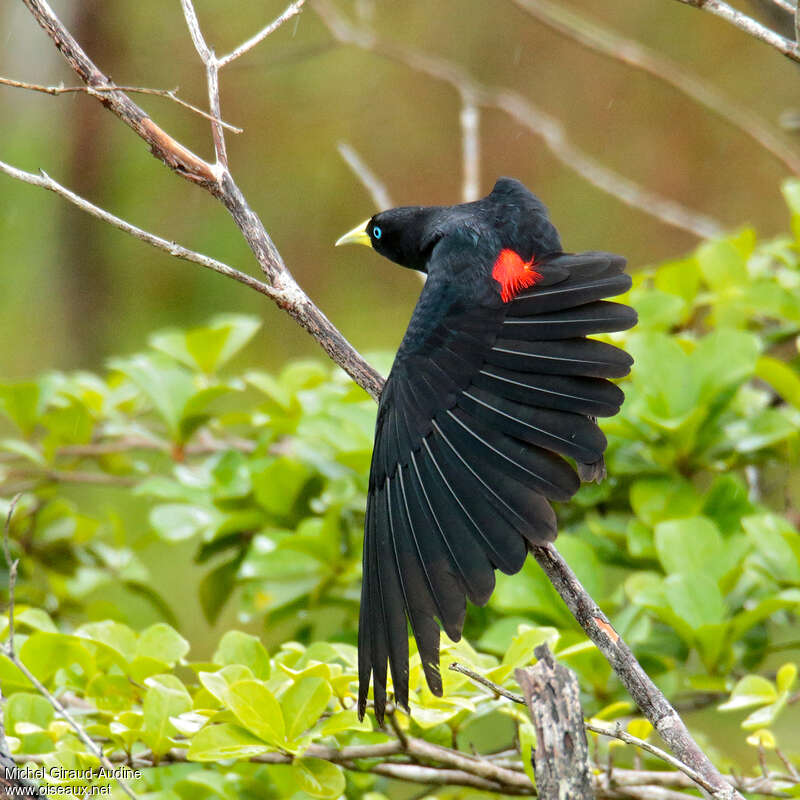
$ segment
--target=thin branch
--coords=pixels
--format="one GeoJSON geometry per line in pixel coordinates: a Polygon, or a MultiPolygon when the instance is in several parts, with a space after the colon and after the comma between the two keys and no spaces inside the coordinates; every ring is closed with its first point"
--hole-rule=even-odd
{"type": "Polygon", "coordinates": [[[220,261],[188,249],[171,241],[148,232],[96,206],[68,189],[43,172],[39,175],[21,170],[0,160],[0,171],[16,179],[53,192],[66,199],[87,213],[177,258],[198,264],[235,280],[269,297],[279,303],[286,299],[272,287],[220,261]]]}
{"type": "Polygon", "coordinates": [[[77,722],[60,702],[28,668],[17,655],[14,645],[14,602],[18,560],[11,561],[8,541],[10,524],[13,512],[19,498],[19,494],[12,502],[7,516],[3,534],[3,548],[9,570],[8,638],[2,648],[3,652],[6,656],[73,729],[87,748],[115,778],[119,786],[132,800],[136,800],[136,795],[124,780],[117,775],[111,762],[105,755],[101,747],[93,741],[84,728],[77,722]]]}
{"type": "Polygon", "coordinates": [[[475,683],[489,689],[498,697],[502,696],[516,703],[525,705],[525,698],[521,695],[509,691],[467,667],[456,662],[449,665],[449,669],[466,676],[475,683]]]}
{"type": "Polygon", "coordinates": [[[604,726],[589,722],[585,722],[585,728],[589,731],[616,739],[637,747],[650,753],[687,775],[693,782],[713,795],[716,790],[715,786],[708,782],[704,776],[668,753],[643,739],[634,736],[623,730],[619,724],[612,726],[604,726]]]}
{"type": "Polygon", "coordinates": [[[796,10],[796,5],[788,1],[790,0],[771,0],[773,4],[782,10],[788,13],[794,14],[796,10]]]}
{"type": "Polygon", "coordinates": [[[129,93],[135,93],[163,97],[167,98],[203,117],[213,122],[217,122],[230,131],[239,134],[243,133],[243,129],[215,117],[211,114],[184,100],[177,96],[178,89],[167,90],[132,86],[68,86],[47,86],[18,81],[0,76],[0,84],[51,95],[58,95],[70,93],[85,93],[94,97],[100,97],[103,92],[123,91],[129,93]]]}
{"type": "MultiPolygon", "coordinates": [[[[332,360],[339,365],[374,398],[378,399],[384,380],[359,354],[308,297],[291,275],[275,245],[257,214],[253,212],[227,169],[222,164],[210,165],[167,134],[150,119],[148,115],[120,90],[103,93],[99,100],[149,144],[153,154],[181,176],[202,186],[223,203],[231,215],[258,262],[273,291],[269,296],[315,338],[332,360]]],[[[109,86],[114,84],[95,65],[53,12],[45,0],[22,0],[79,77],[90,86],[109,86]]]]}
{"type": "MultiPolygon", "coordinates": [[[[171,137],[122,91],[116,90],[102,92],[99,99],[101,103],[130,127],[149,144],[154,155],[188,180],[209,187],[217,183],[217,174],[212,166],[171,137]]],[[[112,81],[98,69],[54,13],[45,0],[22,0],[40,26],[44,29],[75,72],[90,88],[114,86],[112,81]]]]}
{"type": "Polygon", "coordinates": [[[643,669],[628,646],[613,627],[606,616],[591,597],[553,545],[532,546],[533,555],[575,618],[612,667],[642,712],[680,761],[702,777],[706,784],[714,790],[709,792],[715,800],[742,800],[741,795],[732,788],[697,744],[682,719],[643,669]]]}
{"type": "Polygon", "coordinates": [[[255,47],[287,21],[300,13],[306,0],[296,0],[285,9],[283,13],[252,37],[226,55],[216,60],[220,69],[247,52],[255,47]]]}
{"type": "Polygon", "coordinates": [[[794,10],[793,18],[794,22],[795,44],[795,49],[800,48],[800,2],[794,10]]]}
{"type": "Polygon", "coordinates": [[[467,92],[477,104],[502,110],[535,135],[541,138],[554,156],[564,165],[601,190],[634,208],[658,219],[664,223],[691,233],[700,238],[709,238],[721,235],[725,228],[721,223],[647,189],[606,167],[571,143],[562,123],[534,105],[521,95],[510,90],[495,88],[476,82],[460,65],[379,39],[373,32],[351,24],[329,0],[312,0],[312,6],[335,39],[344,44],[349,44],[402,64],[452,86],[462,95],[467,92]]]}
{"type": "Polygon", "coordinates": [[[480,113],[475,97],[468,91],[463,91],[461,95],[462,105],[459,118],[462,134],[462,166],[463,177],[462,200],[467,203],[478,199],[480,195],[480,146],[479,135],[480,113]]]}
{"type": "Polygon", "coordinates": [[[696,8],[705,10],[720,17],[749,35],[771,46],[793,61],[800,62],[800,50],[796,43],[768,28],[742,12],[734,8],[722,0],[677,0],[677,2],[696,8]]]}
{"type": "MultiPolygon", "coordinates": [[[[209,104],[212,114],[217,118],[221,118],[219,87],[219,64],[212,49],[208,46],[202,33],[192,0],[180,0],[186,22],[194,45],[206,69],[209,104]]],[[[228,164],[224,133],[220,125],[212,121],[212,132],[216,156],[217,164],[227,170],[228,164]]]]}
{"type": "Polygon", "coordinates": [[[774,134],[769,123],[758,117],[752,109],[741,106],[727,98],[714,86],[684,69],[681,65],[632,39],[623,36],[590,20],[564,5],[546,0],[514,0],[517,6],[553,30],[594,51],[645,72],[680,91],[747,135],[771,153],[796,174],[800,174],[800,158],[792,148],[774,134]]]}
{"type": "MultiPolygon", "coordinates": [[[[619,725],[613,726],[603,726],[590,722],[585,722],[585,728],[592,732],[618,739],[629,744],[634,745],[654,755],[684,773],[696,784],[713,793],[714,787],[698,772],[663,750],[648,742],[632,735],[623,730],[619,725]]],[[[474,682],[488,689],[497,696],[502,696],[516,703],[525,705],[526,701],[523,696],[510,692],[494,682],[466,667],[457,663],[452,663],[449,668],[454,671],[466,675],[474,682]]]]}
{"type": "Polygon", "coordinates": [[[33,469],[11,469],[6,472],[5,480],[31,480],[37,483],[78,484],[93,486],[113,486],[125,488],[129,488],[140,484],[140,479],[127,476],[116,475],[103,472],[89,472],[48,469],[41,470],[33,469]]]}
{"type": "MultiPolygon", "coordinates": [[[[13,586],[16,582],[19,559],[11,559],[9,540],[10,524],[17,505],[22,495],[18,493],[12,499],[9,506],[5,521],[3,535],[3,549],[6,563],[9,569],[9,587],[13,586]]],[[[7,643],[9,648],[13,651],[15,630],[14,623],[14,606],[15,600],[13,591],[9,590],[8,625],[8,634],[7,643]]]]}
{"type": "Polygon", "coordinates": [[[338,142],[337,149],[342,158],[369,194],[377,210],[386,210],[394,206],[386,186],[369,167],[363,160],[355,149],[346,142],[338,142]]]}

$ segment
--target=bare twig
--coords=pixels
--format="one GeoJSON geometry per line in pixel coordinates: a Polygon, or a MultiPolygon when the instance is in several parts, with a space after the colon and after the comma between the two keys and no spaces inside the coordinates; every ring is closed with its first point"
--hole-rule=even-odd
{"type": "Polygon", "coordinates": [[[469,91],[465,90],[461,93],[462,105],[459,117],[462,134],[462,149],[463,177],[462,200],[467,203],[478,199],[480,195],[480,146],[479,135],[480,113],[475,99],[469,91]]]}
{"type": "Polygon", "coordinates": [[[68,189],[43,172],[39,175],[21,170],[0,161],[0,171],[16,179],[56,193],[87,213],[177,258],[198,264],[235,280],[269,297],[279,303],[286,299],[272,287],[220,261],[188,249],[168,240],[148,232],[98,207],[68,189]]]}
{"type": "Polygon", "coordinates": [[[37,484],[46,483],[77,484],[103,486],[113,486],[125,488],[136,486],[141,480],[127,476],[116,475],[103,472],[88,472],[47,469],[42,470],[32,469],[13,469],[6,472],[6,479],[14,480],[23,479],[36,481],[37,484]]]}
{"type": "Polygon", "coordinates": [[[337,146],[338,152],[369,194],[377,210],[384,210],[392,208],[394,204],[385,185],[369,167],[352,146],[345,142],[340,142],[337,146]]]}
{"type": "Polygon", "coordinates": [[[100,97],[103,92],[123,91],[127,93],[136,93],[167,98],[203,117],[211,121],[217,122],[230,131],[238,134],[243,133],[243,129],[217,118],[205,111],[177,96],[177,89],[168,90],[130,86],[68,86],[47,86],[18,81],[0,76],[0,84],[52,95],[58,95],[70,93],[85,93],[94,97],[100,97]]]}
{"type": "Polygon", "coordinates": [[[226,55],[217,59],[217,64],[220,69],[255,47],[286,22],[301,12],[305,0],[296,0],[285,9],[283,13],[252,37],[226,55]]]}
{"type": "Polygon", "coordinates": [[[4,654],[63,718],[72,728],[87,748],[115,778],[121,789],[131,798],[135,800],[136,795],[124,780],[118,776],[111,761],[105,756],[101,747],[93,741],[86,731],[71,715],[63,705],[26,666],[19,657],[14,646],[14,601],[17,573],[18,560],[12,561],[10,557],[9,538],[10,523],[19,495],[12,500],[6,520],[3,535],[3,548],[9,570],[8,638],[2,648],[4,654]]]}
{"type": "Polygon", "coordinates": [[[722,0],[676,0],[686,5],[705,10],[720,17],[749,35],[771,46],[793,61],[800,62],[800,51],[796,43],[768,28],[742,12],[734,8],[722,0]]]}
{"type": "MultiPolygon", "coordinates": [[[[5,520],[3,536],[3,549],[6,562],[9,569],[9,587],[15,585],[16,582],[19,559],[11,559],[9,540],[10,524],[17,505],[22,495],[18,493],[11,500],[5,520]]],[[[14,623],[14,592],[9,588],[8,629],[7,645],[12,651],[14,647],[14,636],[15,632],[14,623]]]]}
{"type": "Polygon", "coordinates": [[[701,774],[660,748],[638,737],[633,736],[623,729],[619,724],[606,726],[591,722],[585,722],[585,728],[589,731],[605,736],[617,739],[646,751],[669,764],[689,777],[694,783],[713,794],[715,789],[701,774]]]}
{"type": "Polygon", "coordinates": [[[800,159],[794,150],[773,133],[768,122],[759,118],[752,108],[742,107],[723,95],[716,87],[685,70],[681,65],[633,40],[601,26],[562,4],[544,0],[514,0],[515,4],[547,26],[587,48],[641,70],[675,88],[740,130],[774,155],[796,174],[800,174],[800,159]]]}
{"type": "Polygon", "coordinates": [[[788,1],[790,0],[771,0],[772,3],[779,8],[785,12],[794,14],[796,10],[796,5],[788,1]]]}
{"type": "MultiPolygon", "coordinates": [[[[181,0],[181,5],[193,43],[206,69],[209,104],[212,114],[217,118],[221,118],[220,105],[219,82],[219,63],[211,49],[207,44],[201,31],[192,0],[181,0]]],[[[217,164],[227,170],[228,166],[227,154],[223,129],[214,121],[211,126],[216,156],[217,164]]]]}
{"type": "MultiPolygon", "coordinates": [[[[272,299],[318,341],[328,355],[374,398],[379,396],[383,382],[381,377],[359,354],[311,301],[293,278],[260,219],[250,207],[227,169],[219,163],[215,165],[208,164],[163,131],[122,90],[104,92],[99,100],[148,143],[154,155],[183,177],[204,187],[222,202],[233,218],[251,249],[274,292],[272,299]]],[[[94,64],[56,16],[45,0],[22,0],[79,77],[90,86],[109,86],[114,84],[94,64]]],[[[222,136],[222,128],[214,122],[214,129],[222,136]]],[[[212,107],[212,112],[219,118],[218,108],[212,107]]]]}
{"type": "Polygon", "coordinates": [[[794,10],[793,20],[794,18],[795,45],[795,49],[800,48],[800,3],[794,10]]]}
{"type": "Polygon", "coordinates": [[[521,695],[509,691],[467,667],[456,662],[449,665],[449,669],[464,675],[474,682],[484,687],[490,689],[497,697],[501,696],[519,704],[525,704],[525,698],[521,695]]]}
{"type": "Polygon", "coordinates": [[[564,165],[598,188],[634,208],[658,219],[664,223],[681,229],[701,238],[719,236],[725,228],[719,222],[645,188],[606,167],[571,143],[561,122],[544,112],[518,93],[509,90],[490,87],[476,81],[458,65],[378,38],[374,33],[351,24],[329,0],[312,0],[312,6],[332,35],[339,42],[352,45],[400,63],[454,87],[462,96],[467,93],[477,104],[502,110],[535,135],[541,138],[554,156],[564,165]]]}

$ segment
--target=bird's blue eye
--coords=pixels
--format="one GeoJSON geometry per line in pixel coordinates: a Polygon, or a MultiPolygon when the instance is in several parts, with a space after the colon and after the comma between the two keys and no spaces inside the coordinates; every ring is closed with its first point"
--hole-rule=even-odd
{"type": "Polygon", "coordinates": [[[373,228],[373,236],[376,240],[380,239],[382,235],[382,231],[380,227],[376,226],[374,227],[373,228]]]}

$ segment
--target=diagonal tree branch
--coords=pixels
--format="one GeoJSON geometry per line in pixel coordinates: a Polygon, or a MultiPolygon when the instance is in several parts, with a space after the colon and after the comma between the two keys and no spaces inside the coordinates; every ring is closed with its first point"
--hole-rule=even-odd
{"type": "Polygon", "coordinates": [[[369,194],[377,210],[385,210],[394,206],[386,186],[369,167],[354,148],[346,142],[340,142],[337,146],[338,151],[342,158],[369,194]]]}
{"type": "Polygon", "coordinates": [[[128,222],[93,204],[68,189],[43,172],[39,175],[21,170],[0,160],[0,171],[13,178],[53,192],[64,198],[85,212],[177,258],[196,263],[235,280],[278,302],[285,299],[271,286],[258,280],[253,277],[215,259],[196,252],[137,227],[128,222]]]}
{"type": "Polygon", "coordinates": [[[723,0],[678,0],[676,1],[692,7],[705,10],[719,17],[753,37],[771,46],[793,61],[800,62],[800,49],[796,43],[768,28],[749,16],[731,6],[723,0]]]}
{"type": "MultiPolygon", "coordinates": [[[[209,164],[170,136],[161,128],[120,89],[103,92],[98,99],[149,144],[153,154],[182,177],[205,188],[222,202],[233,218],[251,249],[275,294],[273,298],[279,307],[288,313],[319,342],[328,355],[374,398],[379,396],[383,379],[358,353],[307,296],[293,278],[262,222],[249,206],[226,166],[220,163],[209,164]]],[[[107,87],[114,85],[91,60],[44,0],[22,0],[40,25],[44,29],[75,72],[87,85],[107,87]]],[[[212,104],[212,113],[218,117],[218,108],[212,104]]]]}
{"type": "Polygon", "coordinates": [[[510,90],[491,87],[475,81],[460,65],[380,39],[373,32],[350,23],[329,0],[312,0],[311,4],[334,38],[341,43],[352,45],[399,63],[454,87],[461,97],[469,96],[475,104],[500,109],[544,141],[551,153],[564,165],[601,190],[634,208],[658,219],[664,223],[691,233],[701,239],[722,235],[725,226],[715,220],[656,193],[613,171],[571,143],[561,122],[534,105],[523,96],[510,90]]]}
{"type": "Polygon", "coordinates": [[[232,51],[226,55],[217,59],[218,66],[221,68],[248,52],[255,47],[286,22],[300,13],[305,3],[305,0],[296,0],[285,9],[283,13],[257,33],[232,51]]]}
{"type": "Polygon", "coordinates": [[[635,41],[603,27],[565,6],[548,0],[513,0],[517,6],[553,30],[594,51],[645,72],[678,90],[744,133],[776,157],[795,174],[800,174],[800,156],[773,132],[768,122],[759,118],[752,109],[742,107],[724,96],[711,84],[685,70],[681,65],[635,41]]]}

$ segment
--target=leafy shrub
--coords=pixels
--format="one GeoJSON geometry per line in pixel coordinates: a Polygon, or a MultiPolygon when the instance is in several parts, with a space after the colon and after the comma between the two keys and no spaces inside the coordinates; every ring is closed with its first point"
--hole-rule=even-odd
{"type": "MultiPolygon", "coordinates": [[[[376,406],[338,370],[313,362],[290,363],[278,376],[256,370],[229,372],[230,363],[259,327],[253,318],[227,314],[196,330],[156,332],[145,353],[111,360],[106,374],[48,374],[31,381],[0,386],[0,406],[9,428],[0,446],[1,513],[18,490],[24,493],[11,523],[11,550],[21,559],[17,618],[21,657],[49,689],[85,700],[85,721],[110,752],[148,751],[152,760],[174,760],[176,749],[196,765],[178,764],[147,772],[139,788],[168,797],[239,797],[271,785],[274,797],[338,797],[346,785],[341,766],[303,755],[311,744],[377,743],[390,738],[353,714],[361,534],[376,406]],[[242,623],[262,625],[262,640],[234,630],[224,634],[211,664],[186,661],[189,645],[176,630],[169,590],[154,588],[139,551],[153,540],[191,546],[205,573],[198,590],[206,618],[213,623],[227,603],[235,603],[242,623]],[[281,752],[298,756],[292,764],[251,763],[252,756],[281,752]],[[97,494],[125,498],[123,510],[104,510],[97,494]],[[141,602],[157,622],[141,631],[141,602]],[[224,776],[212,766],[222,759],[237,762],[224,776]],[[112,608],[106,599],[112,590],[130,599],[112,608]]],[[[796,340],[800,327],[800,242],[790,237],[759,243],[750,229],[704,244],[688,257],[637,271],[628,300],[641,314],[637,329],[608,337],[631,351],[636,360],[621,414],[602,423],[609,440],[607,481],[583,487],[573,502],[561,508],[559,549],[648,670],[673,700],[720,704],[713,725],[724,734],[744,708],[743,735],[752,744],[773,748],[798,721],[796,709],[797,612],[800,607],[800,535],[797,530],[800,381],[796,340]]],[[[456,660],[513,689],[513,668],[530,662],[534,645],[546,640],[581,679],[587,715],[629,717],[632,708],[610,668],[580,630],[533,561],[518,576],[501,576],[488,608],[469,610],[465,642],[443,647],[443,664],[456,660]]],[[[487,696],[458,674],[444,669],[445,697],[432,698],[412,658],[412,719],[397,719],[414,736],[463,747],[489,723],[529,749],[533,732],[519,708],[487,696]]],[[[0,659],[0,683],[8,700],[5,721],[19,751],[64,764],[90,763],[84,747],[7,659],[0,659]]],[[[795,237],[800,237],[800,182],[785,185],[795,237]]],[[[373,790],[377,778],[347,772],[348,797],[373,790]]]]}

